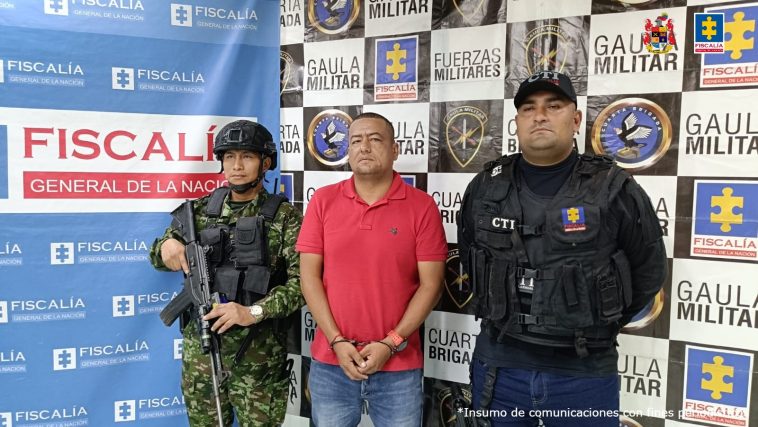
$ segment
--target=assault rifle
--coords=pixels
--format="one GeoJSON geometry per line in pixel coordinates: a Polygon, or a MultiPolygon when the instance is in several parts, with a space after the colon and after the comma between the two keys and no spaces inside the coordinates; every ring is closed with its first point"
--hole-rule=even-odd
{"type": "Polygon", "coordinates": [[[210,280],[207,262],[207,255],[211,248],[200,244],[197,240],[195,227],[193,202],[188,200],[183,204],[186,216],[186,232],[184,237],[187,241],[185,253],[189,267],[189,272],[185,278],[185,291],[190,293],[193,303],[193,316],[197,321],[197,326],[203,353],[210,356],[213,390],[220,427],[224,427],[220,395],[220,386],[227,380],[229,373],[223,369],[220,351],[220,338],[217,333],[212,332],[210,322],[202,318],[212,310],[214,305],[223,302],[218,292],[211,292],[210,280]]]}

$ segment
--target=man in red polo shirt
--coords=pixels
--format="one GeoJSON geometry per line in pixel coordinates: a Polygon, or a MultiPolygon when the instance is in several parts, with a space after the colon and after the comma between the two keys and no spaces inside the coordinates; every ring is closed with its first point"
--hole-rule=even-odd
{"type": "Polygon", "coordinates": [[[406,184],[392,168],[398,152],[392,123],[377,113],[364,113],[355,118],[349,129],[349,163],[354,175],[349,179],[317,190],[309,203],[296,247],[301,256],[301,285],[304,297],[319,327],[311,348],[312,360],[309,379],[313,420],[317,426],[354,426],[359,424],[363,402],[367,400],[369,414],[375,426],[421,426],[423,399],[422,393],[423,359],[418,329],[441,296],[447,245],[440,216],[435,203],[428,194],[406,184]]]}

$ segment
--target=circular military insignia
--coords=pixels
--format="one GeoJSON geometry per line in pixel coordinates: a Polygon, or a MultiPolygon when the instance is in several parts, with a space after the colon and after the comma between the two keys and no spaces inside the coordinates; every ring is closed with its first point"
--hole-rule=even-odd
{"type": "Polygon", "coordinates": [[[341,110],[331,109],[317,114],[311,122],[308,129],[307,140],[307,146],[312,156],[321,163],[328,166],[338,166],[347,163],[348,159],[348,130],[352,120],[350,116],[341,110]]]}
{"type": "Polygon", "coordinates": [[[294,60],[289,53],[284,51],[280,51],[280,95],[287,89],[293,74],[294,66],[294,60]]]}
{"type": "Polygon", "coordinates": [[[455,305],[460,309],[466,306],[471,300],[473,296],[468,274],[463,271],[459,255],[459,249],[449,250],[446,261],[445,288],[448,295],[455,305]]]}
{"type": "Polygon", "coordinates": [[[472,106],[461,106],[450,111],[444,118],[446,140],[451,155],[458,164],[462,167],[466,167],[474,158],[480,149],[484,136],[484,127],[488,120],[486,113],[480,109],[472,106]]]}
{"type": "Polygon", "coordinates": [[[663,109],[655,103],[649,100],[641,98],[627,98],[614,102],[601,111],[594,123],[592,131],[592,145],[595,153],[611,155],[622,168],[641,169],[648,167],[656,162],[665,155],[670,145],[672,136],[671,121],[663,109]]]}
{"type": "Polygon", "coordinates": [[[545,25],[536,28],[528,32],[525,37],[524,46],[529,76],[540,70],[553,70],[562,72],[566,61],[569,56],[570,48],[571,43],[567,32],[557,25],[545,25]]]}
{"type": "Polygon", "coordinates": [[[308,14],[310,22],[320,31],[326,34],[337,34],[345,31],[354,23],[358,16],[360,8],[360,0],[309,0],[308,9],[308,14]]]}
{"type": "Polygon", "coordinates": [[[465,386],[458,386],[458,394],[454,393],[450,386],[442,389],[437,393],[437,397],[439,410],[439,417],[440,425],[453,427],[460,424],[456,423],[458,417],[464,418],[464,414],[458,411],[458,407],[470,407],[472,400],[470,388],[465,386]]]}
{"type": "Polygon", "coordinates": [[[638,313],[633,317],[631,321],[622,328],[622,332],[629,332],[641,329],[646,327],[653,323],[658,318],[664,307],[664,291],[662,288],[656,295],[651,302],[650,302],[638,313]]]}

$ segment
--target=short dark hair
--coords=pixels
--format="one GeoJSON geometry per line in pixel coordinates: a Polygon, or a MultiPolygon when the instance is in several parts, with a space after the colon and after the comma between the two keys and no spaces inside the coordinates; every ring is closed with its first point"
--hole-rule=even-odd
{"type": "Polygon", "coordinates": [[[360,119],[378,119],[384,121],[390,131],[390,137],[394,143],[394,126],[387,118],[380,114],[372,112],[364,112],[353,118],[353,119],[351,124],[360,119]]]}

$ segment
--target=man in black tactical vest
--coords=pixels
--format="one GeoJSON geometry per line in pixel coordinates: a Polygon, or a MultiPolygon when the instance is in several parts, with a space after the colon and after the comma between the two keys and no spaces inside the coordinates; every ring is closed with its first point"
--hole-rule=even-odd
{"type": "MultiPolygon", "coordinates": [[[[263,187],[263,177],[267,171],[276,167],[277,155],[272,136],[264,126],[247,120],[238,120],[223,126],[215,140],[214,153],[230,186],[219,188],[192,203],[197,240],[207,248],[208,273],[211,290],[225,297],[203,319],[214,322],[210,329],[219,334],[220,350],[225,379],[221,386],[221,411],[224,425],[231,426],[235,416],[239,426],[273,426],[282,424],[285,416],[289,378],[287,367],[287,325],[284,320],[304,304],[300,288],[299,257],[293,248],[302,222],[302,214],[281,196],[269,194],[263,187]]],[[[168,324],[179,316],[184,339],[182,359],[182,388],[191,426],[219,426],[214,396],[209,356],[203,353],[196,320],[197,310],[191,310],[193,300],[183,291],[161,312],[161,318],[168,324]]],[[[150,253],[150,262],[159,270],[189,272],[184,245],[196,237],[186,235],[188,217],[185,203],[172,213],[174,220],[162,236],[155,240],[150,253]]]]}
{"type": "Polygon", "coordinates": [[[667,262],[659,221],[644,190],[609,157],[577,153],[574,137],[583,123],[570,77],[556,71],[540,71],[522,82],[515,97],[517,134],[521,152],[492,161],[472,181],[465,192],[459,219],[458,236],[461,262],[473,286],[475,315],[482,320],[482,330],[477,339],[472,366],[473,409],[488,410],[480,413],[488,415],[477,420],[480,425],[536,426],[541,418],[545,426],[618,426],[619,394],[616,337],[620,329],[658,293],[667,275],[667,262]]]}

